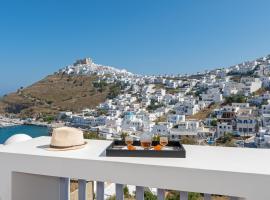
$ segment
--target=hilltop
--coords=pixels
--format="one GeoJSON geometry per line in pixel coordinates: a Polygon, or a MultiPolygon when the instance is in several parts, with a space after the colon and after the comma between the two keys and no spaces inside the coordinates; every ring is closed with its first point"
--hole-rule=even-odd
{"type": "Polygon", "coordinates": [[[62,73],[70,75],[94,75],[92,74],[99,75],[105,75],[103,74],[112,75],[134,75],[131,73],[124,69],[119,69],[114,67],[101,65],[99,64],[94,63],[91,58],[83,58],[85,59],[80,59],[71,65],[69,65],[59,70],[58,74],[62,74],[62,73]]]}
{"type": "Polygon", "coordinates": [[[98,79],[95,75],[90,76],[86,76],[80,75],[73,76],[62,74],[54,74],[56,75],[51,75],[36,83],[24,89],[20,89],[16,92],[10,94],[3,97],[2,101],[0,103],[0,111],[5,112],[18,114],[21,116],[41,116],[50,114],[54,114],[62,110],[69,110],[74,112],[79,111],[85,108],[93,108],[100,103],[105,101],[109,92],[110,85],[103,88],[102,91],[100,89],[93,86],[93,82],[98,79]]]}

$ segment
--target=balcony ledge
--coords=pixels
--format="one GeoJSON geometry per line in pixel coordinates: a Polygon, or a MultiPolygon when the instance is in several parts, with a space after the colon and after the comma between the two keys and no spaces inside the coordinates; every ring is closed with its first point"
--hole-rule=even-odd
{"type": "Polygon", "coordinates": [[[7,146],[0,147],[0,161],[2,169],[0,173],[0,194],[5,193],[4,189],[11,190],[10,185],[5,183],[11,183],[11,176],[12,172],[18,172],[58,177],[67,177],[81,179],[113,182],[116,183],[175,190],[243,197],[250,199],[263,200],[270,199],[270,194],[267,189],[270,184],[270,169],[268,163],[270,156],[270,151],[266,149],[251,149],[186,145],[184,146],[186,150],[186,158],[124,158],[104,157],[104,151],[112,142],[101,140],[88,140],[87,148],[73,151],[60,151],[58,152],[45,150],[45,146],[50,143],[50,137],[40,137],[25,142],[7,146]]]}

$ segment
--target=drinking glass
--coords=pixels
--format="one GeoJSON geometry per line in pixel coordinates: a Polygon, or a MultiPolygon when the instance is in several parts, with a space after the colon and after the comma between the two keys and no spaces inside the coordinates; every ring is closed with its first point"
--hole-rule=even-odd
{"type": "Polygon", "coordinates": [[[127,146],[129,146],[133,144],[133,137],[129,136],[126,136],[125,138],[125,142],[127,146]]]}
{"type": "Polygon", "coordinates": [[[145,133],[141,135],[140,140],[141,146],[146,150],[150,149],[152,144],[152,136],[149,134],[145,133]]]}
{"type": "Polygon", "coordinates": [[[166,136],[161,136],[160,139],[160,145],[164,147],[168,145],[168,137],[166,136]]]}

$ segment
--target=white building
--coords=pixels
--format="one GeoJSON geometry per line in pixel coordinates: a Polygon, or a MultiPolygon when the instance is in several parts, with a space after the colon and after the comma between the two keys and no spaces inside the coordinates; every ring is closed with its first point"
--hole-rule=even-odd
{"type": "Polygon", "coordinates": [[[154,89],[155,86],[151,84],[149,85],[147,85],[143,87],[143,91],[142,89],[143,94],[153,94],[155,91],[155,87],[154,89]]]}
{"type": "Polygon", "coordinates": [[[243,83],[241,90],[242,88],[242,92],[246,95],[249,95],[256,91],[262,87],[262,82],[259,78],[247,77],[242,77],[241,80],[242,85],[243,83]]]}
{"type": "Polygon", "coordinates": [[[152,133],[155,135],[168,135],[169,133],[169,131],[171,127],[169,123],[163,122],[165,123],[160,123],[153,126],[152,129],[152,133]]]}
{"type": "Polygon", "coordinates": [[[94,117],[92,116],[86,117],[79,115],[72,115],[70,118],[69,122],[74,126],[77,127],[81,127],[88,128],[94,126],[92,127],[99,126],[103,126],[105,125],[107,120],[111,118],[110,117],[104,116],[94,117]]]}
{"type": "Polygon", "coordinates": [[[179,104],[175,106],[174,110],[175,110],[177,115],[193,115],[197,113],[200,109],[199,110],[199,106],[198,104],[186,103],[182,103],[184,104],[179,104]]]}
{"type": "Polygon", "coordinates": [[[216,130],[217,136],[218,138],[222,136],[224,136],[225,133],[233,133],[233,127],[231,123],[225,122],[221,122],[223,123],[217,123],[217,132],[216,130]]]}
{"type": "Polygon", "coordinates": [[[262,114],[261,116],[262,122],[262,126],[265,127],[270,127],[270,114],[262,114]]]}
{"type": "Polygon", "coordinates": [[[270,127],[270,104],[266,104],[268,105],[262,105],[261,112],[262,126],[265,127],[270,127]]]}
{"type": "Polygon", "coordinates": [[[172,140],[176,140],[180,138],[180,136],[197,136],[198,134],[203,132],[203,127],[201,126],[199,121],[194,120],[192,121],[188,121],[182,122],[174,126],[170,131],[170,139],[172,140]]]}
{"type": "Polygon", "coordinates": [[[138,118],[137,118],[136,114],[135,114],[131,112],[127,112],[125,115],[121,125],[121,128],[124,130],[130,130],[139,131],[143,131],[144,123],[142,119],[138,118]]]}
{"type": "Polygon", "coordinates": [[[266,104],[268,105],[262,105],[261,112],[263,114],[270,114],[270,104],[266,104]]]}
{"type": "Polygon", "coordinates": [[[251,135],[255,134],[257,130],[256,131],[258,123],[255,117],[251,115],[237,115],[236,120],[236,129],[239,135],[251,135]]]}
{"type": "Polygon", "coordinates": [[[201,94],[201,97],[203,101],[206,101],[218,103],[223,101],[223,96],[220,92],[219,90],[211,90],[206,93],[204,94],[201,94]]]}
{"type": "Polygon", "coordinates": [[[226,83],[223,89],[223,95],[226,97],[237,94],[239,92],[239,88],[237,83],[233,82],[230,82],[226,83]]]}
{"type": "Polygon", "coordinates": [[[255,143],[258,148],[270,148],[270,134],[269,129],[261,129],[257,132],[259,133],[256,133],[254,140],[255,143]]]}
{"type": "Polygon", "coordinates": [[[167,116],[167,122],[172,124],[175,125],[181,122],[184,122],[185,120],[185,115],[170,114],[167,116]]]}
{"type": "Polygon", "coordinates": [[[156,95],[158,96],[162,96],[162,97],[166,95],[166,90],[164,89],[157,89],[155,92],[156,95]]]}
{"type": "Polygon", "coordinates": [[[232,103],[231,106],[233,108],[237,108],[235,109],[239,108],[241,109],[248,108],[249,108],[249,103],[232,103]]]}

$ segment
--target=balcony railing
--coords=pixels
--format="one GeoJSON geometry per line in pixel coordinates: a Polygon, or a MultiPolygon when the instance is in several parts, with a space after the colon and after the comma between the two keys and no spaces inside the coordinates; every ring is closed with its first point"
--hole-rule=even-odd
{"type": "MultiPolygon", "coordinates": [[[[60,200],[68,200],[70,196],[69,189],[70,185],[70,179],[68,178],[60,178],[61,180],[61,196],[60,200]]],[[[88,199],[87,198],[87,193],[86,188],[87,181],[85,180],[79,180],[78,183],[79,183],[78,194],[78,200],[90,200],[88,199]]],[[[97,200],[104,200],[104,182],[96,182],[97,187],[96,194],[96,196],[95,194],[97,200]]],[[[115,190],[116,200],[124,200],[124,185],[122,184],[116,184],[115,190]]],[[[136,200],[143,200],[144,198],[144,191],[145,191],[144,187],[140,186],[136,186],[136,192],[135,194],[136,200]]],[[[165,194],[166,190],[164,189],[157,189],[157,199],[160,200],[165,200],[165,194]]],[[[180,191],[180,200],[188,200],[188,192],[180,191]]],[[[210,200],[212,199],[212,195],[210,194],[203,194],[203,199],[206,200],[210,200]]],[[[234,197],[230,197],[230,200],[238,200],[241,198],[234,197]]]]}
{"type": "Polygon", "coordinates": [[[187,200],[189,191],[203,194],[205,200],[210,200],[213,194],[229,196],[233,200],[237,199],[258,200],[266,200],[270,199],[269,185],[270,185],[270,169],[268,163],[270,156],[270,151],[265,149],[251,149],[218,147],[198,146],[185,146],[187,154],[187,158],[124,158],[106,157],[104,153],[106,147],[110,145],[111,141],[104,141],[88,140],[87,146],[83,149],[73,151],[57,152],[45,150],[49,143],[50,137],[41,137],[29,141],[12,145],[0,147],[0,162],[1,166],[0,177],[0,200],[69,200],[70,196],[70,179],[74,179],[79,180],[79,200],[87,200],[86,185],[88,181],[96,181],[96,192],[95,196],[97,200],[104,200],[104,182],[116,183],[115,195],[117,200],[124,200],[124,194],[123,189],[125,185],[136,185],[136,191],[135,196],[137,200],[144,200],[144,188],[157,188],[157,195],[159,200],[165,199],[165,194],[166,190],[180,191],[180,200],[187,200]]]}

